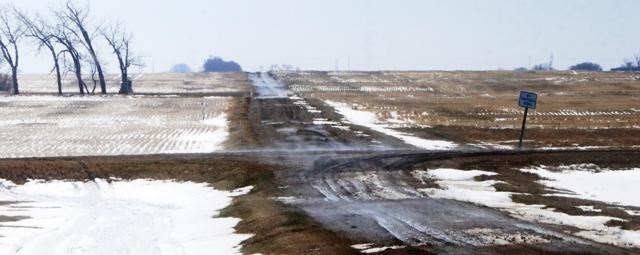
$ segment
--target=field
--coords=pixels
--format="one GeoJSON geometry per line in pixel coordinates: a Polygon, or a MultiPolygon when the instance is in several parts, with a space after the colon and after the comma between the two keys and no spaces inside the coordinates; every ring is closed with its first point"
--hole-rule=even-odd
{"type": "Polygon", "coordinates": [[[640,106],[637,102],[640,92],[640,75],[636,73],[540,72],[491,72],[286,72],[276,73],[277,77],[289,86],[291,90],[306,98],[328,101],[346,103],[353,109],[375,113],[380,123],[397,130],[426,138],[439,138],[477,147],[509,148],[514,146],[518,138],[524,110],[516,104],[520,89],[539,93],[539,107],[529,113],[526,145],[532,148],[601,147],[632,147],[640,144],[640,106]]]}
{"type": "MultiPolygon", "coordinates": [[[[132,75],[134,90],[137,94],[229,94],[246,92],[246,77],[239,73],[226,74],[212,73],[188,73],[184,74],[168,73],[154,73],[150,74],[138,74],[132,75]]],[[[57,92],[57,86],[54,75],[38,75],[26,74],[20,76],[21,86],[21,92],[26,93],[40,93],[51,94],[57,92]]],[[[121,79],[119,75],[109,75],[107,74],[105,78],[107,85],[107,93],[117,93],[119,90],[121,79]]],[[[69,94],[78,93],[79,89],[74,77],[66,75],[63,79],[63,93],[69,94]]],[[[93,91],[93,83],[89,77],[83,77],[90,91],[93,91]]],[[[100,90],[99,85],[94,92],[99,93],[100,90]]]]}
{"type": "MultiPolygon", "coordinates": [[[[40,88],[49,93],[56,90],[51,85],[45,90],[43,84],[53,82],[50,78],[43,76],[31,76],[23,81],[25,95],[14,97],[0,96],[0,115],[4,116],[0,122],[0,154],[3,158],[108,155],[127,155],[212,152],[220,150],[228,135],[228,127],[226,112],[232,101],[227,92],[246,93],[250,86],[236,75],[178,75],[156,74],[136,80],[136,91],[146,91],[149,95],[121,96],[114,95],[104,96],[80,96],[76,95],[58,96],[39,94],[35,95],[28,92],[40,88]],[[152,93],[159,91],[169,92],[161,95],[152,93]],[[173,91],[183,96],[172,95],[173,91]],[[217,93],[222,96],[210,96],[217,93]]],[[[110,86],[112,90],[118,86],[110,86]]]]}
{"type": "Polygon", "coordinates": [[[509,72],[304,72],[201,74],[146,74],[134,76],[134,96],[117,96],[117,76],[110,75],[109,95],[78,95],[71,80],[66,80],[65,95],[58,96],[51,76],[23,75],[23,96],[0,95],[0,233],[0,251],[10,254],[41,254],[45,248],[62,255],[74,252],[109,254],[204,254],[212,252],[232,254],[631,254],[640,252],[640,203],[637,183],[640,179],[640,73],[509,72]],[[539,108],[530,112],[524,150],[514,150],[523,112],[516,102],[520,89],[539,93],[539,108]]]}

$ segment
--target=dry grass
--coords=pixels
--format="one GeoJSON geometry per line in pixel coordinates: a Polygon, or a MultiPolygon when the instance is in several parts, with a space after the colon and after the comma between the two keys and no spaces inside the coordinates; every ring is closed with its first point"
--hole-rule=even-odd
{"type": "Polygon", "coordinates": [[[640,73],[622,73],[522,72],[497,71],[493,72],[299,72],[277,73],[277,77],[286,83],[296,92],[310,98],[339,101],[356,105],[359,109],[376,112],[380,120],[396,119],[412,125],[404,131],[413,132],[425,137],[438,136],[454,140],[473,143],[488,142],[513,145],[520,127],[523,109],[518,107],[517,100],[520,89],[536,92],[540,95],[538,109],[531,111],[528,127],[532,135],[528,137],[536,140],[535,147],[555,146],[596,145],[628,146],[640,144],[640,108],[636,101],[640,94],[640,73]],[[422,124],[433,128],[419,128],[422,124]]]}

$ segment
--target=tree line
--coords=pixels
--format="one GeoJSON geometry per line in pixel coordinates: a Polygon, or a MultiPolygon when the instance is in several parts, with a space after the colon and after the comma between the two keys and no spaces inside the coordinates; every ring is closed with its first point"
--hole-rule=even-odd
{"type": "Polygon", "coordinates": [[[52,15],[48,18],[38,14],[31,14],[10,5],[0,6],[0,49],[2,53],[2,58],[11,70],[10,89],[13,94],[20,94],[18,75],[20,60],[20,48],[26,39],[36,43],[38,51],[46,51],[50,55],[52,63],[52,70],[56,75],[58,94],[62,95],[62,77],[64,73],[70,72],[74,74],[80,94],[95,94],[98,86],[101,94],[106,94],[107,90],[103,66],[96,49],[96,42],[103,40],[117,60],[121,77],[120,95],[133,93],[133,86],[132,81],[128,75],[130,67],[143,65],[140,59],[131,49],[132,34],[127,31],[121,23],[111,22],[95,25],[90,21],[91,15],[88,5],[78,5],[71,0],[67,1],[62,7],[52,11],[52,15]],[[83,70],[89,66],[93,85],[91,89],[83,78],[83,70]]]}
{"type": "MultiPolygon", "coordinates": [[[[631,72],[640,71],[640,54],[635,56],[630,60],[625,59],[622,65],[618,67],[612,68],[611,67],[611,71],[618,72],[631,72]]],[[[604,70],[599,64],[592,62],[583,62],[569,67],[569,70],[576,71],[594,71],[598,72],[604,70]]],[[[552,71],[556,70],[553,65],[552,60],[548,63],[544,63],[533,66],[530,70],[537,71],[552,71]]],[[[523,67],[519,67],[513,70],[517,71],[526,71],[530,69],[523,67]]]]}

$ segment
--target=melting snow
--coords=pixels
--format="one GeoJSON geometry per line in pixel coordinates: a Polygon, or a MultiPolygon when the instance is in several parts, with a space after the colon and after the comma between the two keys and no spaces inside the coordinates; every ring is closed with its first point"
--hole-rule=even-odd
{"type": "MultiPolygon", "coordinates": [[[[481,175],[496,175],[496,173],[475,170],[469,171],[450,169],[435,169],[427,171],[415,170],[412,175],[419,179],[428,178],[437,179],[436,183],[440,185],[443,189],[429,188],[419,190],[431,197],[459,200],[495,208],[505,211],[517,218],[525,220],[551,224],[567,225],[582,229],[577,235],[600,242],[621,246],[640,247],[640,232],[636,231],[623,230],[617,227],[609,227],[605,225],[608,221],[622,219],[604,216],[575,216],[547,209],[542,205],[529,205],[516,203],[511,200],[511,192],[498,192],[492,186],[496,181],[475,181],[474,178],[481,175]]],[[[637,192],[631,192],[630,195],[637,194],[637,192]]]]}
{"type": "Polygon", "coordinates": [[[353,248],[358,250],[362,253],[366,254],[383,252],[389,250],[402,249],[407,247],[405,246],[397,245],[391,246],[375,247],[371,247],[375,244],[370,243],[367,243],[363,244],[357,244],[350,246],[353,248]]]}
{"type": "Polygon", "coordinates": [[[456,144],[447,141],[439,140],[430,140],[417,137],[394,130],[387,127],[378,120],[375,113],[364,111],[356,110],[344,103],[329,101],[324,102],[335,108],[337,112],[344,116],[347,121],[353,124],[363,126],[375,131],[397,138],[408,144],[419,148],[431,150],[447,150],[455,148],[456,144]]]}
{"type": "Polygon", "coordinates": [[[591,212],[602,212],[602,210],[601,209],[597,209],[593,207],[595,206],[578,206],[576,207],[582,210],[582,211],[591,212]]]}
{"type": "Polygon", "coordinates": [[[102,179],[94,182],[31,181],[23,185],[16,185],[7,181],[0,181],[0,201],[17,201],[17,203],[0,206],[0,216],[25,216],[29,218],[13,222],[3,222],[0,228],[0,254],[187,254],[239,254],[240,243],[252,235],[234,234],[234,228],[240,219],[232,218],[213,218],[219,210],[229,205],[233,197],[246,194],[252,187],[241,189],[231,192],[219,191],[200,183],[144,180],[106,182],[102,179]]]}

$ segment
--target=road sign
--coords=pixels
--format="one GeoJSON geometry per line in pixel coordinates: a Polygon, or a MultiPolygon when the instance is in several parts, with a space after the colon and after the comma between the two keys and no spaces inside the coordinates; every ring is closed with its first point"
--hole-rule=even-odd
{"type": "Polygon", "coordinates": [[[521,91],[520,94],[519,102],[519,106],[527,108],[536,109],[538,95],[534,93],[525,91],[521,91]]]}
{"type": "Polygon", "coordinates": [[[525,91],[521,91],[520,93],[519,102],[519,106],[525,108],[524,116],[522,126],[521,133],[519,141],[519,146],[517,148],[522,149],[524,134],[528,112],[529,108],[534,109],[536,108],[538,95],[534,93],[525,91]]]}

